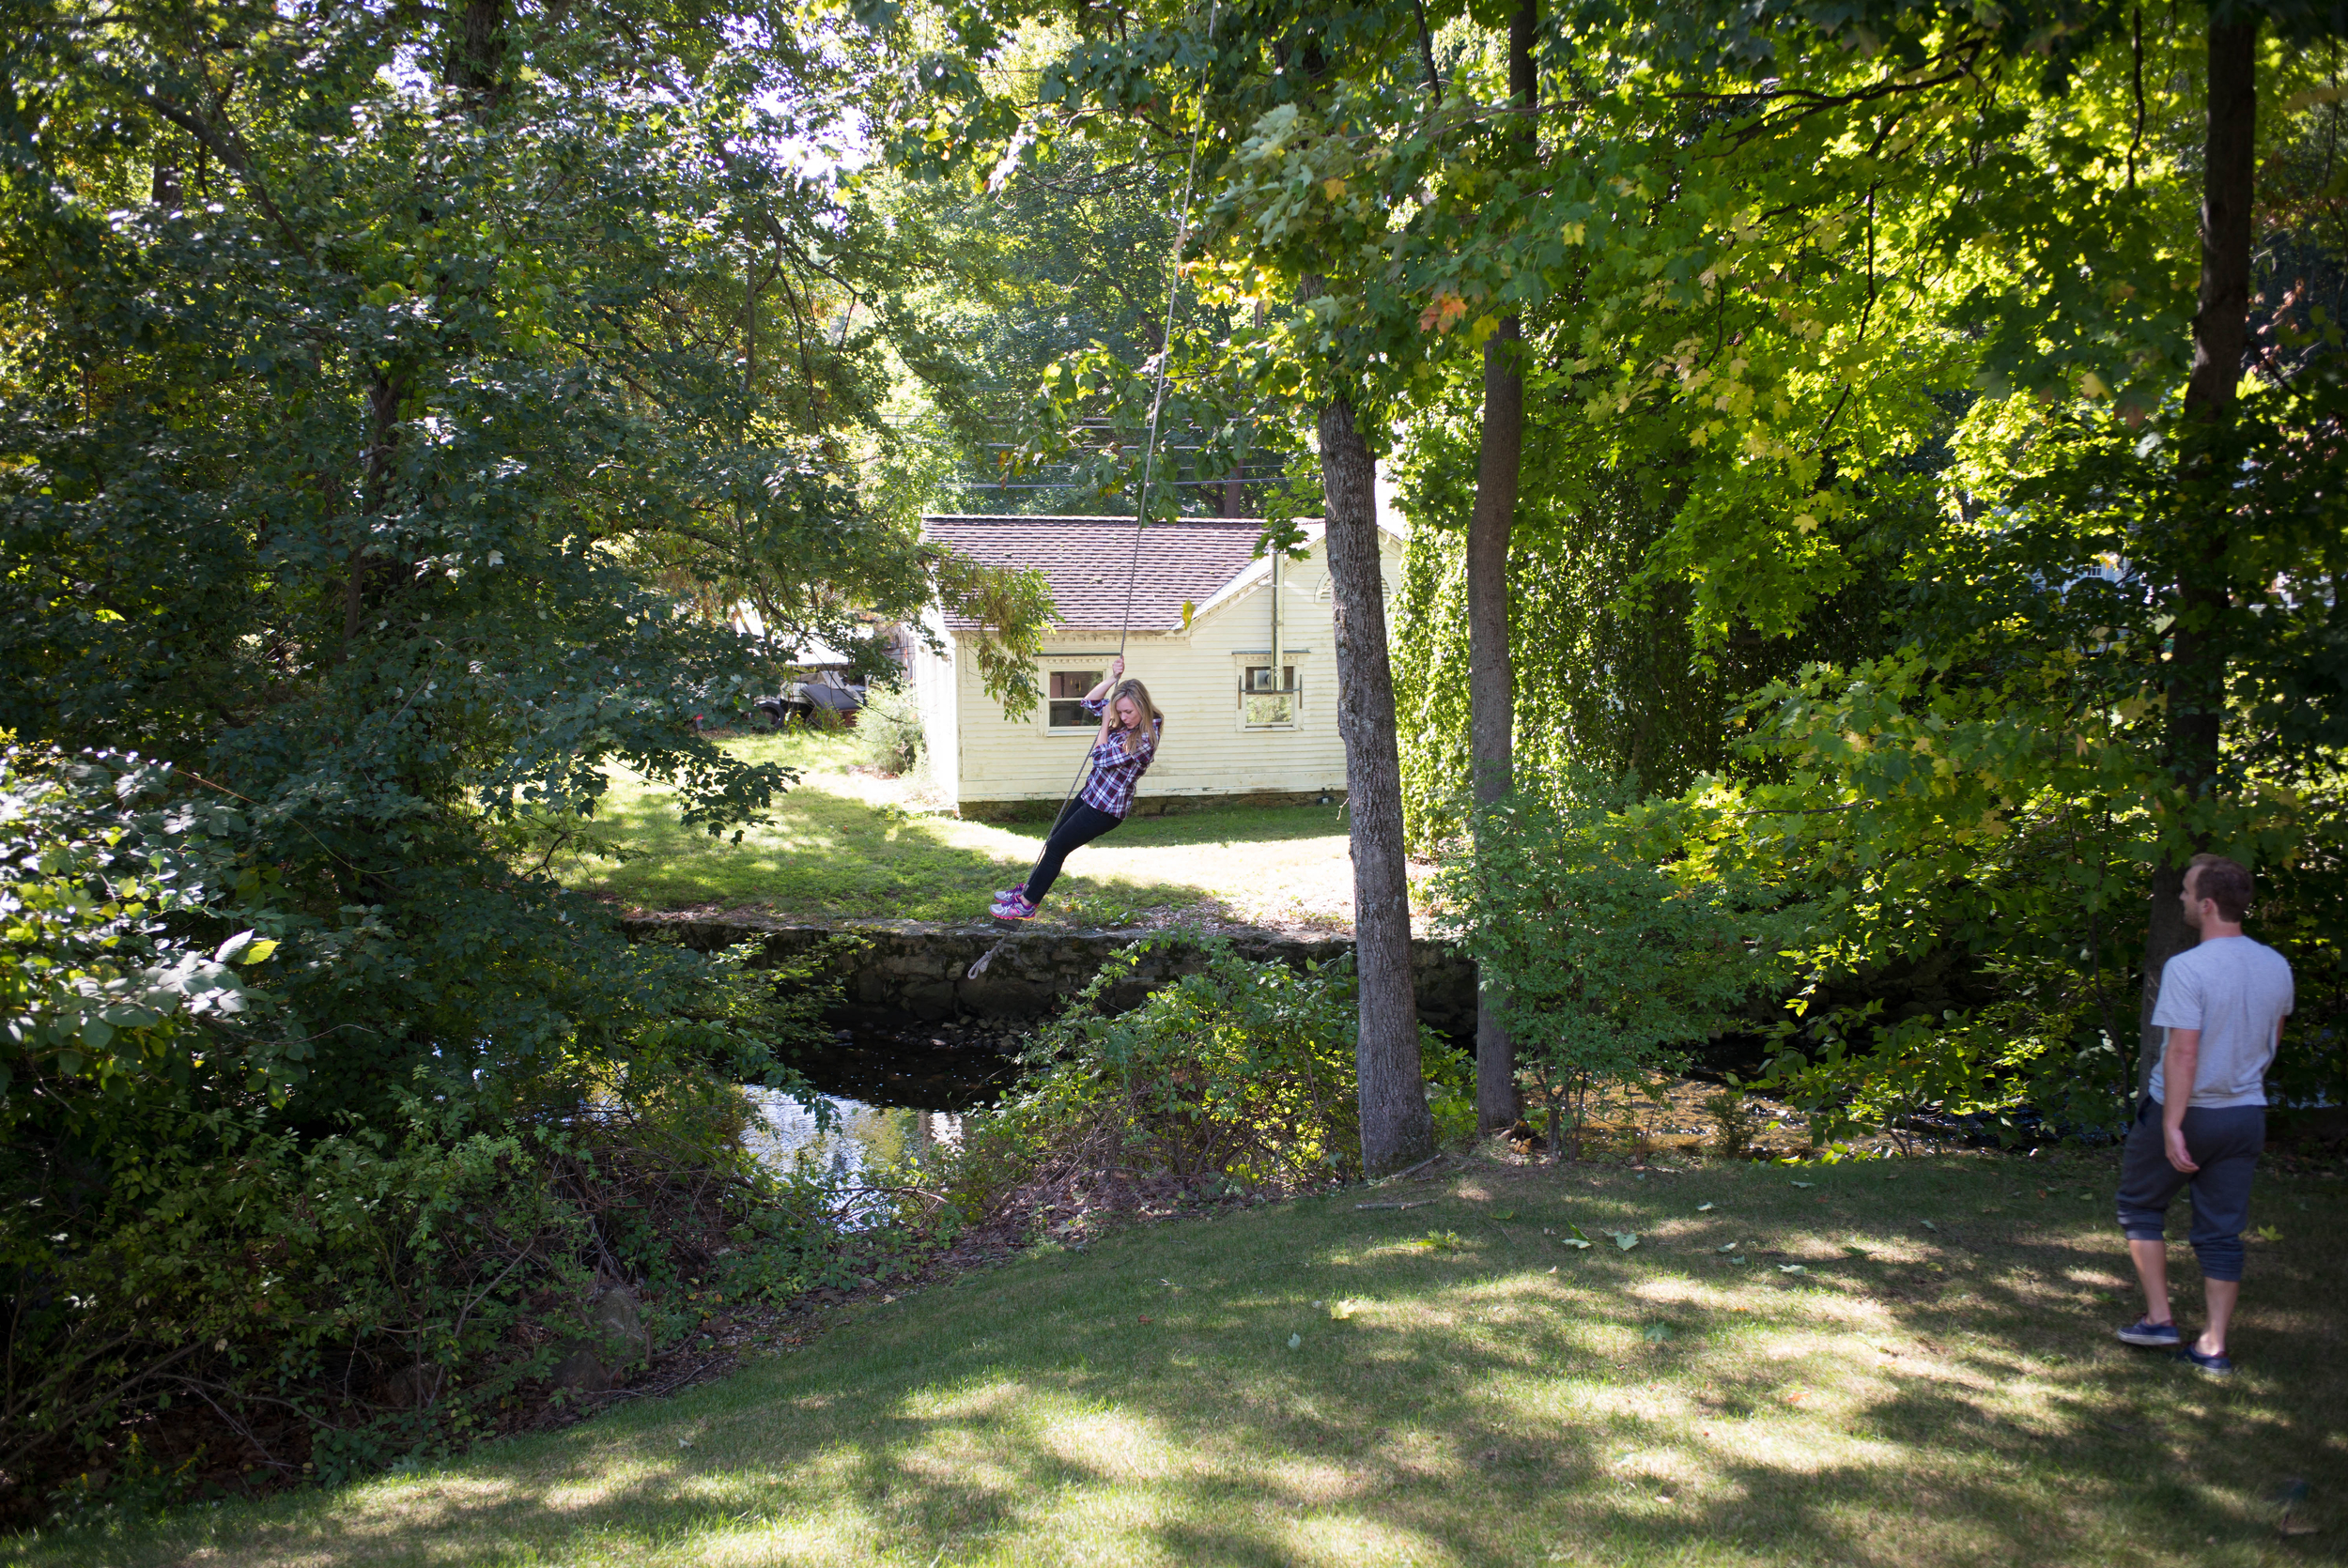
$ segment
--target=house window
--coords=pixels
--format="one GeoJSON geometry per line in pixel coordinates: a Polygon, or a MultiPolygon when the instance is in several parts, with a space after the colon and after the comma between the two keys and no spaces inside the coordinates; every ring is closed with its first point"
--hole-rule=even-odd
{"type": "Polygon", "coordinates": [[[1294,665],[1282,665],[1276,675],[1270,666],[1243,666],[1240,697],[1242,723],[1244,728],[1272,728],[1290,726],[1296,722],[1301,703],[1301,688],[1294,665]]]}
{"type": "Polygon", "coordinates": [[[1081,699],[1104,679],[1104,671],[1096,670],[1052,670],[1049,678],[1048,726],[1054,730],[1096,728],[1098,720],[1082,707],[1081,699]]]}

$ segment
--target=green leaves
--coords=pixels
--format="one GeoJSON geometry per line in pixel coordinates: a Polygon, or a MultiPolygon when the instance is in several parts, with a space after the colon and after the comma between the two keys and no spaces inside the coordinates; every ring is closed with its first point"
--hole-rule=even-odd
{"type": "MultiPolygon", "coordinates": [[[[1351,960],[1297,972],[1281,963],[1243,961],[1223,939],[1166,932],[1143,938],[1109,960],[1063,1013],[1039,1033],[1021,1060],[1040,1070],[1008,1114],[1045,1149],[1074,1136],[1104,1137],[1127,1149],[1137,1163],[1220,1177],[1238,1186],[1292,1191],[1320,1186],[1358,1165],[1351,960]],[[1203,953],[1204,963],[1151,991],[1138,1007],[1112,1013],[1107,1005],[1141,968],[1203,953]]],[[[1457,1234],[1440,1231],[1418,1244],[1439,1249],[1463,1245],[1457,1234]]],[[[1409,1208],[1418,1204],[1399,1202],[1364,1207],[1409,1208]]]]}
{"type": "Polygon", "coordinates": [[[1667,1048],[1723,1026],[1738,1004],[1772,972],[1779,923],[1767,884],[1739,871],[1722,875],[1690,856],[1669,861],[1680,822],[1671,809],[1634,805],[1626,791],[1570,775],[1562,780],[1523,780],[1525,788],[1480,811],[1474,842],[1447,859],[1434,879],[1443,930],[1457,936],[1484,971],[1503,980],[1504,1014],[1522,1061],[1571,1091],[1577,1123],[1583,1088],[1594,1082],[1628,1082],[1667,1059],[1667,1048]]]}

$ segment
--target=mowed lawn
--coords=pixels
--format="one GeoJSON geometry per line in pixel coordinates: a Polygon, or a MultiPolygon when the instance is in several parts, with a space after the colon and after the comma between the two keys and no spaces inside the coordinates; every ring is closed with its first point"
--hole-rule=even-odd
{"type": "MultiPolygon", "coordinates": [[[[1715,1165],[1677,1172],[1473,1165],[1450,1175],[1035,1250],[1004,1266],[890,1301],[835,1311],[836,1330],[681,1397],[624,1407],[564,1433],[489,1446],[460,1461],[326,1493],[191,1511],[158,1528],[18,1547],[9,1560],[44,1565],[612,1564],[2292,1564],[2339,1561],[2348,1540],[2348,1378],[2340,1354],[2348,1309],[2338,1178],[2265,1178],[2253,1217],[2280,1239],[2254,1241],[2232,1381],[2212,1381],[2110,1338],[2135,1310],[2110,1214],[2110,1160],[1967,1156],[1811,1169],[1715,1165]],[[2308,1490],[2286,1520],[2280,1499],[2296,1481],[2308,1490]],[[1597,1245],[1561,1244],[1577,1223],[1597,1245]]],[[[2172,1250],[2191,1316],[2198,1279],[2182,1243],[2172,1250]]]]}
{"type": "MultiPolygon", "coordinates": [[[[796,732],[734,737],[719,743],[739,757],[803,768],[801,782],[779,800],[768,822],[746,829],[739,843],[680,824],[672,792],[626,774],[616,775],[596,826],[634,858],[572,858],[554,867],[564,882],[650,909],[747,909],[813,917],[889,917],[936,921],[984,919],[992,894],[1025,878],[1049,829],[1046,822],[996,824],[963,821],[922,806],[911,782],[850,773],[855,743],[846,735],[796,732]]],[[[1074,856],[1044,911],[1047,919],[1104,926],[1181,914],[1210,914],[1247,922],[1351,930],[1352,883],[1344,817],[1336,807],[1213,807],[1165,817],[1135,817],[1074,856]]]]}

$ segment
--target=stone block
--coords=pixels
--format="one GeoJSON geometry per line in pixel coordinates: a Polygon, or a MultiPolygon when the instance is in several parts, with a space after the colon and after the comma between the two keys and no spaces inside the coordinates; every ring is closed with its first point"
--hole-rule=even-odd
{"type": "Polygon", "coordinates": [[[590,1302],[587,1315],[589,1332],[586,1336],[565,1342],[548,1380],[556,1387],[579,1393],[599,1392],[616,1385],[631,1364],[645,1360],[650,1354],[650,1334],[642,1320],[641,1302],[626,1286],[614,1285],[598,1293],[590,1302]]]}

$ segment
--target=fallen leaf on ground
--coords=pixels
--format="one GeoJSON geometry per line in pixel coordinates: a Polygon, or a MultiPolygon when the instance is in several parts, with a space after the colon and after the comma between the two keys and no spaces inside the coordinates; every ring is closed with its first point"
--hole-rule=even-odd
{"type": "Polygon", "coordinates": [[[1293,1350],[1299,1348],[1303,1343],[1301,1334],[1292,1332],[1287,1342],[1288,1347],[1293,1350]]]}
{"type": "Polygon", "coordinates": [[[1734,1252],[1742,1244],[1739,1242],[1732,1242],[1717,1249],[1718,1252],[1725,1253],[1734,1252]]]}
{"type": "Polygon", "coordinates": [[[1816,1185],[1812,1182],[1795,1180],[1791,1184],[1795,1189],[1810,1189],[1816,1185]]]}
{"type": "Polygon", "coordinates": [[[1778,1266],[1780,1273],[1792,1274],[1803,1274],[1807,1272],[1805,1266],[1798,1264],[1782,1264],[1778,1266]]]}
{"type": "Polygon", "coordinates": [[[1937,1232],[1938,1227],[1934,1222],[1928,1220],[1923,1220],[1919,1222],[1926,1230],[1937,1232]]]}
{"type": "Polygon", "coordinates": [[[1561,1244],[1579,1250],[1585,1250],[1591,1247],[1592,1243],[1585,1239],[1575,1237],[1570,1238],[1560,1238],[1561,1244]]]}
{"type": "Polygon", "coordinates": [[[1644,1332],[1645,1339],[1650,1343],[1661,1343],[1671,1338],[1671,1330],[1668,1325],[1661,1323],[1655,1323],[1647,1326],[1644,1332]]]}
{"type": "Polygon", "coordinates": [[[1640,1237],[1635,1233],[1611,1233],[1619,1250],[1626,1252],[1631,1250],[1640,1244],[1640,1237]]]}
{"type": "Polygon", "coordinates": [[[1350,1302],[1338,1301],[1331,1304],[1328,1309],[1329,1316],[1334,1320],[1349,1320],[1352,1314],[1352,1309],[1350,1302]]]}
{"type": "Polygon", "coordinates": [[[1715,1203],[1707,1202],[1698,1206],[1697,1212],[1705,1212],[1711,1211],[1717,1207],[1715,1203]]]}

